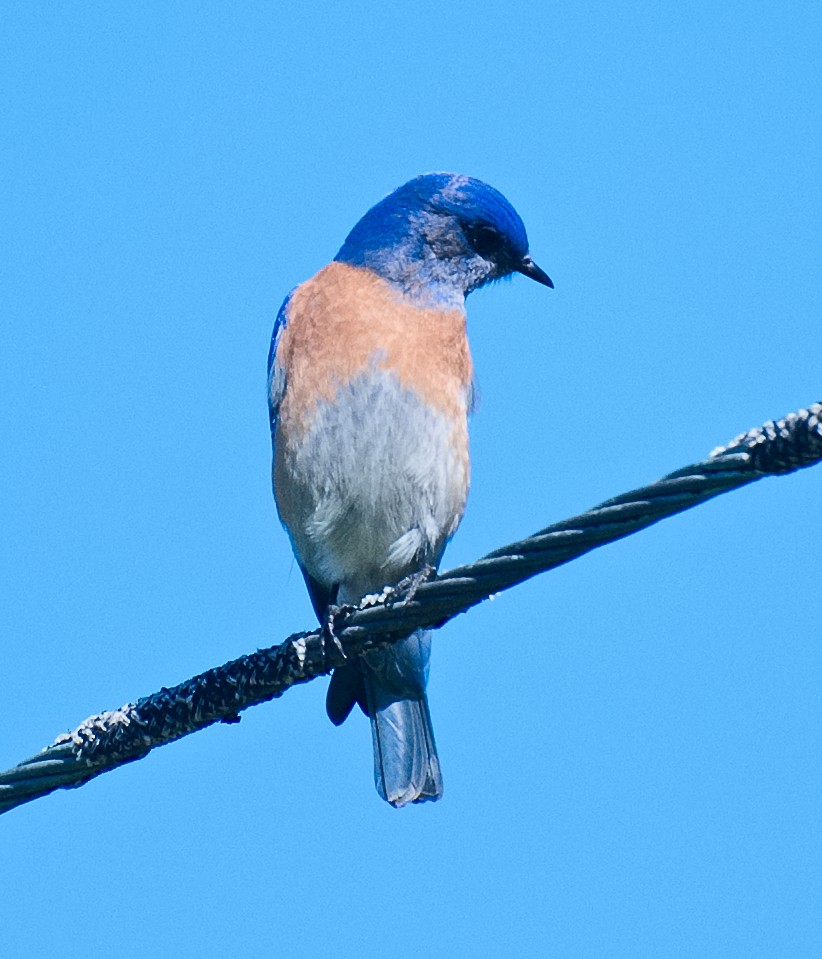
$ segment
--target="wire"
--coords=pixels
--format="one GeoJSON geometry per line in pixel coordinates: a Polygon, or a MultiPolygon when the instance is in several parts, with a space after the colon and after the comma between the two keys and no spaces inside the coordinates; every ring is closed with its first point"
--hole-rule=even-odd
{"type": "Polygon", "coordinates": [[[653,483],[609,500],[577,516],[555,523],[521,541],[500,548],[475,562],[427,579],[413,577],[356,606],[337,609],[323,629],[295,634],[282,643],[242,657],[115,710],[92,716],[36,755],[0,774],[0,814],[59,788],[76,787],[109,770],[144,757],[153,749],[218,722],[239,722],[239,712],[282,695],[287,689],[327,673],[346,659],[397,640],[419,627],[436,628],[492,595],[699,504],[767,476],[783,475],[822,461],[822,402],[739,435],[726,446],[715,448],[708,458],[672,473],[653,483]]]}

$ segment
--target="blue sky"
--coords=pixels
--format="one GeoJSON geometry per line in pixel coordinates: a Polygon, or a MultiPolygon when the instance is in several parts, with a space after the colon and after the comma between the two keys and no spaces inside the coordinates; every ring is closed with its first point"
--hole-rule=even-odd
{"type": "MultiPolygon", "coordinates": [[[[312,625],[311,608],[271,502],[264,377],[269,332],[284,293],[330,260],[354,222],[375,200],[420,171],[453,170],[487,179],[516,205],[527,225],[535,258],[557,283],[553,292],[518,277],[469,298],[470,335],[483,400],[472,425],[473,485],[466,518],[444,561],[452,566],[697,459],[738,432],[820,399],[820,10],[817,4],[432,4],[404,8],[373,4],[8,4],[0,21],[2,244],[0,567],[3,672],[1,768],[12,765],[81,720],[312,625]]],[[[453,622],[436,637],[430,692],[447,793],[440,804],[392,811],[373,792],[368,724],[359,716],[335,730],[324,717],[322,680],[75,790],[47,797],[0,818],[4,887],[0,912],[0,954],[11,957],[196,954],[207,956],[713,957],[817,956],[822,927],[822,659],[819,568],[820,468],[738,491],[505,594],[453,622]]]]}

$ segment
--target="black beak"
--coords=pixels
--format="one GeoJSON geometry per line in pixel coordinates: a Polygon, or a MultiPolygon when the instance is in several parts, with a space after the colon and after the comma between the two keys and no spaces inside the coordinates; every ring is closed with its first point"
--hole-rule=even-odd
{"type": "Polygon", "coordinates": [[[554,284],[550,278],[532,259],[530,255],[525,255],[515,269],[522,274],[550,288],[554,289],[554,284]]]}

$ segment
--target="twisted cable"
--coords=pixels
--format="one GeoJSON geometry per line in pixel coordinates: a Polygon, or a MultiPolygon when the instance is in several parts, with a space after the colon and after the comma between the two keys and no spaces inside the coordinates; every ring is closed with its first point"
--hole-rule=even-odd
{"type": "Polygon", "coordinates": [[[92,716],[37,754],[0,774],[0,814],[59,788],[76,787],[109,770],[144,757],[150,750],[218,722],[238,722],[241,710],[281,696],[287,689],[329,672],[347,658],[400,639],[416,628],[436,628],[492,595],[699,504],[767,476],[784,475],[822,461],[822,403],[815,404],[735,437],[729,444],[714,449],[708,458],[672,473],[647,486],[613,498],[577,516],[551,525],[527,538],[491,552],[474,563],[455,568],[423,581],[413,578],[364,601],[359,606],[338,609],[324,629],[294,634],[282,643],[242,657],[112,711],[92,716]]]}

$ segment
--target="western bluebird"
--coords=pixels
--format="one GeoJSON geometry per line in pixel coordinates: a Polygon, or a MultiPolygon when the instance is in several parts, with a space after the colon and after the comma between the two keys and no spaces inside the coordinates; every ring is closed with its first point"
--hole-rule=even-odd
{"type": "MultiPolygon", "coordinates": [[[[273,488],[279,516],[288,533],[318,617],[324,622],[334,604],[357,603],[366,595],[437,564],[462,517],[469,485],[468,416],[472,406],[473,378],[464,304],[466,295],[490,281],[519,272],[551,288],[551,279],[531,260],[524,223],[503,195],[480,180],[453,174],[426,174],[411,180],[370,209],[354,227],[333,261],[289,294],[278,313],[269,354],[269,401],[273,448],[273,488]]],[[[335,668],[327,694],[327,713],[334,724],[342,723],[357,702],[371,721],[378,794],[395,806],[441,798],[442,782],[426,694],[431,632],[418,631],[404,640],[335,668]]]]}

